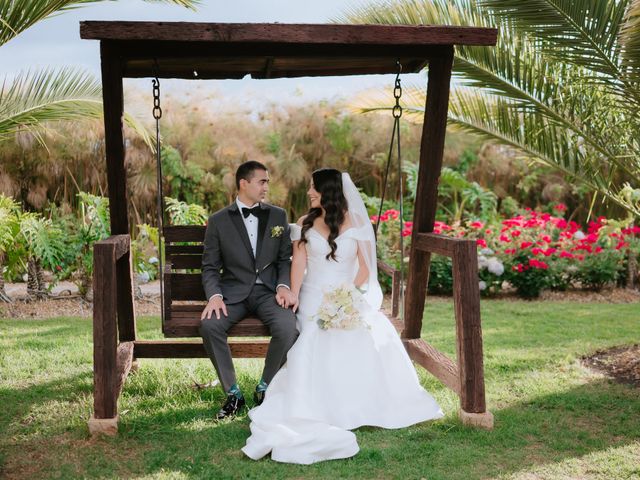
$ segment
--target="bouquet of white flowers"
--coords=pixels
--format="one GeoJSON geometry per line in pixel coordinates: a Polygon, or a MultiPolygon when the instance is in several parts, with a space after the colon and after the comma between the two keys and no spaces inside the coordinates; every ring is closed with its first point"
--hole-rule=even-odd
{"type": "Polygon", "coordinates": [[[351,330],[360,327],[370,328],[362,319],[362,312],[366,311],[366,301],[360,292],[354,285],[350,285],[344,284],[324,293],[321,305],[313,319],[315,319],[319,327],[324,330],[335,329],[351,330]]]}

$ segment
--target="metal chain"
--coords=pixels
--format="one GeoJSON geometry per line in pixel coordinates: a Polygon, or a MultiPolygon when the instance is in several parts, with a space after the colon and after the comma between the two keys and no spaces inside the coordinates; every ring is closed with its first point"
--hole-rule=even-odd
{"type": "Polygon", "coordinates": [[[398,58],[396,62],[397,70],[393,93],[395,100],[395,104],[392,110],[394,121],[387,162],[379,210],[375,228],[376,238],[379,229],[388,180],[394,143],[397,137],[398,180],[399,186],[399,210],[400,232],[400,317],[404,322],[404,243],[402,234],[404,230],[403,188],[400,131],[400,121],[403,111],[400,101],[402,94],[402,89],[400,75],[402,72],[402,66],[398,58]]]}
{"type": "Polygon", "coordinates": [[[399,120],[402,115],[402,108],[400,105],[400,99],[402,94],[402,90],[400,80],[400,75],[402,71],[402,66],[398,58],[396,62],[397,72],[393,94],[396,102],[392,110],[392,114],[394,118],[394,122],[393,126],[391,139],[389,145],[389,149],[381,197],[378,215],[374,231],[377,238],[380,222],[380,218],[382,214],[383,205],[386,194],[386,190],[389,174],[392,154],[394,141],[397,133],[399,138],[399,120]]]}
{"type": "Polygon", "coordinates": [[[153,90],[153,100],[154,104],[153,109],[153,115],[154,119],[159,120],[162,116],[162,110],[160,104],[160,85],[159,80],[157,77],[152,80],[153,90]]]}
{"type": "Polygon", "coordinates": [[[154,59],[153,72],[155,77],[152,81],[153,97],[153,109],[152,113],[155,120],[156,132],[156,139],[155,143],[156,151],[157,183],[157,211],[158,233],[158,254],[160,289],[160,294],[161,316],[163,327],[164,328],[165,317],[164,304],[164,279],[163,256],[162,242],[163,234],[163,214],[164,210],[163,191],[160,131],[160,119],[162,116],[162,111],[160,103],[160,82],[158,77],[159,71],[158,59],[154,59]]]}
{"type": "Polygon", "coordinates": [[[402,89],[401,84],[400,75],[402,71],[402,66],[398,59],[396,63],[398,69],[395,81],[395,85],[393,93],[396,103],[393,109],[392,114],[395,119],[399,119],[402,115],[403,110],[400,104],[400,99],[402,95],[402,89]]]}
{"type": "Polygon", "coordinates": [[[404,323],[404,304],[405,296],[404,273],[404,238],[403,234],[404,230],[403,185],[400,128],[400,120],[403,110],[400,104],[400,99],[402,95],[402,90],[400,78],[400,74],[402,71],[402,65],[397,60],[398,71],[395,82],[394,95],[396,102],[392,113],[396,122],[397,146],[398,174],[399,206],[400,234],[400,291],[399,312],[400,318],[404,323]]]}

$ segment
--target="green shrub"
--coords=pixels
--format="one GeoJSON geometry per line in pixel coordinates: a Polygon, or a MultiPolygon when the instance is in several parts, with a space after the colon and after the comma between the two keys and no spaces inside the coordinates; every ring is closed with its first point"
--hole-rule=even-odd
{"type": "Polygon", "coordinates": [[[542,290],[550,286],[552,274],[547,263],[530,257],[523,252],[509,259],[506,277],[510,284],[516,289],[517,293],[521,298],[530,299],[539,297],[542,290]]]}
{"type": "Polygon", "coordinates": [[[574,274],[574,279],[579,282],[584,287],[596,291],[600,291],[606,284],[615,283],[620,273],[624,271],[624,256],[620,251],[612,250],[604,250],[596,255],[588,255],[577,266],[576,272],[574,274]]]}
{"type": "Polygon", "coordinates": [[[431,264],[429,273],[428,288],[428,292],[432,294],[443,294],[450,295],[453,291],[453,285],[452,262],[449,257],[433,254],[431,257],[431,264]]]}

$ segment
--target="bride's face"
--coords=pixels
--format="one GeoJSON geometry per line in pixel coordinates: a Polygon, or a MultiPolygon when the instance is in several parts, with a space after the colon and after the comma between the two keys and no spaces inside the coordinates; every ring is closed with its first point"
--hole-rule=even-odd
{"type": "Polygon", "coordinates": [[[309,197],[311,208],[321,208],[321,194],[317,191],[316,190],[312,181],[310,185],[310,187],[307,192],[308,197],[309,197]]]}

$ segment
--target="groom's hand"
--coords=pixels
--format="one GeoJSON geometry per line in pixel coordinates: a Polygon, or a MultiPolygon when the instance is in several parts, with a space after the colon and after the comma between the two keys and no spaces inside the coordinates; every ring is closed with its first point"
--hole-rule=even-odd
{"type": "Polygon", "coordinates": [[[221,296],[216,295],[211,298],[203,311],[201,315],[201,321],[205,319],[210,319],[213,312],[215,312],[216,318],[220,320],[220,315],[221,311],[225,316],[228,316],[227,309],[225,304],[221,296]]]}
{"type": "Polygon", "coordinates": [[[297,296],[289,289],[285,287],[278,287],[276,295],[276,300],[279,305],[283,308],[287,308],[292,307],[295,305],[297,306],[297,296]]]}

